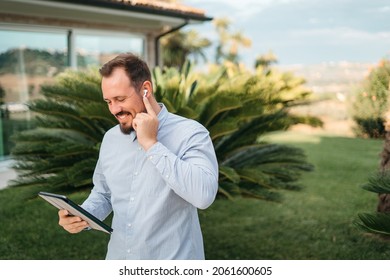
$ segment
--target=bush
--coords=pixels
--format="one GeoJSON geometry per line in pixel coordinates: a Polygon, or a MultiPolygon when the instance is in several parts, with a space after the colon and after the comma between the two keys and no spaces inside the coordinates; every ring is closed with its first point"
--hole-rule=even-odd
{"type": "Polygon", "coordinates": [[[356,135],[361,137],[376,138],[384,138],[386,132],[384,122],[385,124],[385,119],[381,117],[363,118],[361,118],[355,117],[354,120],[359,128],[355,130],[356,135]]]}
{"type": "Polygon", "coordinates": [[[378,66],[372,70],[367,78],[364,82],[361,90],[357,93],[356,100],[353,105],[353,118],[357,126],[355,130],[356,135],[360,137],[379,138],[384,138],[386,114],[388,112],[390,87],[390,60],[382,60],[378,66]]]}

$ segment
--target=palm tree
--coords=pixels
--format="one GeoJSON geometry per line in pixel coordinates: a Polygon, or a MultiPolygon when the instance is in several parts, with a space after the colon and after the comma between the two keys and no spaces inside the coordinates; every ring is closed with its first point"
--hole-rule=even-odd
{"type": "MultiPolygon", "coordinates": [[[[281,80],[276,80],[276,74],[267,76],[250,75],[246,72],[240,72],[238,67],[229,72],[224,66],[217,67],[210,73],[199,75],[191,71],[191,65],[187,62],[180,72],[174,68],[164,72],[158,68],[154,69],[153,75],[157,85],[156,97],[167,105],[170,111],[196,119],[208,129],[215,148],[219,164],[219,194],[224,197],[232,198],[237,195],[262,199],[279,200],[280,196],[277,190],[284,189],[297,189],[301,187],[297,182],[302,171],[312,170],[313,166],[306,161],[302,150],[287,146],[265,143],[258,138],[269,132],[288,128],[288,126],[306,119],[290,115],[287,110],[290,105],[306,97],[307,92],[299,89],[298,85],[293,86],[279,87],[281,80]]],[[[289,79],[284,76],[287,85],[289,79]]]]}
{"type": "Polygon", "coordinates": [[[162,38],[161,40],[161,44],[163,48],[163,64],[167,67],[176,67],[180,68],[184,63],[187,59],[194,58],[194,62],[197,64],[200,58],[205,62],[207,62],[207,58],[204,51],[211,43],[207,38],[200,37],[199,33],[193,30],[191,30],[186,32],[182,31],[177,31],[162,38]]]}
{"type": "MultiPolygon", "coordinates": [[[[383,118],[385,120],[383,125],[385,130],[384,141],[384,146],[381,154],[381,158],[380,169],[383,174],[390,169],[390,112],[389,107],[390,101],[389,103],[390,93],[390,61],[382,60],[379,66],[380,71],[378,71],[378,76],[381,77],[382,82],[381,84],[384,91],[387,96],[386,100],[385,105],[387,109],[386,113],[384,113],[383,118]],[[387,84],[387,89],[385,88],[387,84]]],[[[378,194],[378,204],[377,208],[378,212],[390,213],[390,190],[387,192],[378,194]]]]}
{"type": "Polygon", "coordinates": [[[251,40],[243,35],[242,32],[236,32],[230,35],[230,45],[229,50],[226,56],[227,60],[237,64],[240,61],[239,58],[238,50],[240,46],[246,47],[247,48],[251,47],[252,42],[251,41],[251,40]]]}
{"type": "MultiPolygon", "coordinates": [[[[208,61],[204,51],[207,47],[211,46],[211,42],[209,39],[200,37],[198,32],[194,30],[190,30],[187,34],[187,44],[189,47],[189,57],[193,56],[194,58],[194,63],[197,64],[200,58],[204,61],[202,62],[206,62],[208,61]]],[[[183,65],[184,63],[180,64],[183,65]]]]}
{"type": "Polygon", "coordinates": [[[266,69],[267,69],[271,66],[269,65],[276,63],[278,60],[275,54],[271,51],[268,52],[268,53],[261,55],[259,55],[256,59],[255,64],[255,68],[262,67],[266,69]]]}
{"type": "MultiPolygon", "coordinates": [[[[304,153],[298,148],[267,143],[258,138],[266,133],[286,128],[304,119],[289,114],[287,108],[303,99],[307,92],[290,82],[292,77],[275,73],[250,75],[235,69],[236,73],[223,67],[217,67],[209,73],[201,74],[193,72],[191,64],[186,63],[182,69],[168,68],[163,71],[159,68],[153,69],[156,99],[164,102],[170,111],[197,120],[207,128],[214,144],[220,168],[219,193],[221,197],[247,196],[262,199],[277,200],[281,198],[278,189],[297,189],[301,187],[298,182],[302,171],[312,170],[313,166],[306,162],[304,153]]],[[[19,176],[12,186],[29,186],[34,194],[35,188],[57,191],[74,191],[92,187],[91,178],[98,155],[99,145],[105,131],[116,124],[101,97],[100,80],[96,72],[86,73],[68,71],[57,78],[56,84],[43,86],[42,91],[45,98],[31,103],[30,107],[36,114],[37,128],[15,135],[16,146],[13,151],[19,176]]]]}
{"type": "Polygon", "coordinates": [[[92,183],[91,179],[98,154],[99,146],[105,131],[114,125],[116,121],[109,112],[106,105],[102,101],[100,85],[100,78],[96,70],[87,73],[68,71],[57,77],[56,84],[42,86],[41,92],[45,98],[31,102],[30,109],[36,113],[35,120],[36,128],[18,133],[14,137],[15,146],[11,152],[16,161],[14,168],[20,173],[18,177],[10,186],[28,186],[34,194],[36,186],[40,189],[49,189],[54,191],[77,190],[90,187],[92,183]]]}
{"type": "Polygon", "coordinates": [[[362,185],[364,189],[372,192],[378,195],[377,213],[363,213],[359,214],[360,221],[356,223],[360,228],[366,231],[386,235],[390,235],[390,112],[388,109],[390,94],[390,61],[382,60],[378,67],[371,72],[366,86],[369,90],[370,96],[377,96],[378,103],[376,107],[379,109],[380,118],[385,120],[383,124],[382,124],[385,130],[384,137],[384,146],[381,155],[381,160],[378,173],[371,176],[366,184],[362,185]],[[383,113],[384,109],[388,112],[383,113]]]}
{"type": "Polygon", "coordinates": [[[239,62],[239,48],[242,46],[247,48],[251,46],[251,40],[243,35],[243,33],[238,31],[231,33],[229,29],[231,23],[228,18],[224,17],[225,18],[218,18],[213,21],[218,37],[218,41],[216,49],[216,53],[215,62],[217,64],[222,64],[225,60],[236,64],[239,62]]]}
{"type": "Polygon", "coordinates": [[[225,59],[226,55],[224,52],[224,48],[228,42],[230,36],[228,30],[230,26],[231,23],[229,19],[225,17],[221,18],[217,18],[213,20],[213,23],[218,36],[218,41],[216,49],[215,63],[217,64],[221,64],[223,59],[225,59]]]}
{"type": "MultiPolygon", "coordinates": [[[[384,126],[386,133],[385,132],[384,146],[381,154],[380,171],[383,175],[390,171],[390,111],[386,114],[384,126]]],[[[380,191],[378,194],[378,200],[377,211],[379,212],[386,213],[390,213],[390,188],[386,191],[381,193],[380,191]]],[[[390,80],[389,82],[389,93],[390,91],[390,80]]]]}
{"type": "Polygon", "coordinates": [[[388,200],[390,192],[390,170],[386,169],[388,170],[378,172],[370,177],[367,183],[362,186],[365,190],[378,194],[387,194],[383,197],[386,199],[380,198],[380,202],[378,205],[378,211],[375,213],[359,213],[358,216],[359,220],[354,223],[361,229],[367,232],[378,234],[385,236],[390,236],[390,215],[388,206],[389,202],[388,200]]]}

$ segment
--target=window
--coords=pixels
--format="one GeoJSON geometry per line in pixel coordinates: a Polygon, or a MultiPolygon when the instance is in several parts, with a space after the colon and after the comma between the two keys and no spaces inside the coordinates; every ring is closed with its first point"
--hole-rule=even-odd
{"type": "Polygon", "coordinates": [[[9,155],[12,144],[10,140],[11,135],[16,132],[31,127],[31,114],[26,104],[30,101],[39,97],[40,84],[51,80],[54,75],[64,70],[67,65],[67,44],[66,40],[67,36],[67,32],[52,32],[12,30],[0,30],[0,122],[0,158],[6,155],[9,155]]]}
{"type": "Polygon", "coordinates": [[[47,27],[0,26],[0,160],[5,156],[9,155],[12,148],[11,136],[15,132],[31,128],[31,113],[26,105],[29,101],[40,97],[40,86],[44,83],[51,81],[53,77],[70,66],[80,69],[86,68],[91,65],[100,66],[121,52],[132,52],[144,57],[144,48],[145,40],[144,36],[127,33],[104,32],[89,30],[70,30],[63,28],[54,29],[47,27]]]}
{"type": "Polygon", "coordinates": [[[143,55],[143,45],[144,39],[138,35],[138,37],[123,33],[97,33],[75,32],[75,48],[77,56],[77,68],[84,68],[91,65],[96,65],[100,66],[120,53],[125,52],[132,52],[141,56],[143,55]]]}

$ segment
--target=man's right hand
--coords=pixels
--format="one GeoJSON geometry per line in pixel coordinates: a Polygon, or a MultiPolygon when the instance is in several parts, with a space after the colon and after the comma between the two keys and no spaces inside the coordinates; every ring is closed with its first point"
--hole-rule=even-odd
{"type": "Polygon", "coordinates": [[[88,223],[80,218],[81,217],[69,215],[69,211],[63,209],[61,211],[60,209],[58,213],[59,217],[59,225],[63,227],[68,232],[73,234],[81,232],[83,230],[88,227],[88,223]]]}

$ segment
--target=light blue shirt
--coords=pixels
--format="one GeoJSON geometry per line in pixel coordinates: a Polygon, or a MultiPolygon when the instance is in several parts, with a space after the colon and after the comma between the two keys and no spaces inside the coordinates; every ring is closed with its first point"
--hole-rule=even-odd
{"type": "Polygon", "coordinates": [[[89,196],[82,206],[103,221],[113,211],[113,219],[112,224],[113,232],[109,241],[106,259],[204,259],[203,240],[198,216],[197,209],[205,209],[213,203],[218,189],[218,165],[213,145],[207,130],[198,122],[169,113],[164,105],[160,103],[161,109],[159,115],[158,141],[146,153],[138,142],[134,131],[127,135],[122,133],[118,125],[109,130],[105,135],[102,142],[98,161],[93,178],[94,187],[89,196]]]}

